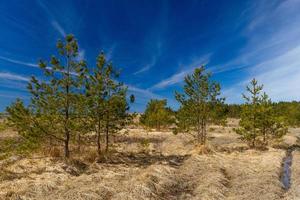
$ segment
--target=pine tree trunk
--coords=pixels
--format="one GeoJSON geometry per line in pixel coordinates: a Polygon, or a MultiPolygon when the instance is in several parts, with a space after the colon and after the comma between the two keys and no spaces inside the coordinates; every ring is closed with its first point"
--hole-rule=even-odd
{"type": "Polygon", "coordinates": [[[79,132],[78,135],[77,145],[78,145],[77,147],[77,151],[80,152],[81,150],[81,135],[79,132]]]}
{"type": "Polygon", "coordinates": [[[106,154],[108,151],[108,147],[109,149],[108,145],[109,147],[109,114],[107,114],[106,127],[106,154]]]}
{"type": "Polygon", "coordinates": [[[202,119],[202,144],[205,145],[206,141],[206,124],[205,119],[202,119]]]}
{"type": "Polygon", "coordinates": [[[201,119],[201,145],[205,144],[204,143],[204,130],[203,125],[204,127],[203,119],[201,119]]]}
{"type": "Polygon", "coordinates": [[[201,143],[201,129],[200,118],[198,118],[197,129],[197,140],[198,144],[201,143]]]}
{"type": "Polygon", "coordinates": [[[263,128],[263,143],[266,144],[266,130],[267,129],[263,128]]]}
{"type": "Polygon", "coordinates": [[[53,146],[52,141],[52,137],[49,137],[49,149],[51,150],[53,146]]]}
{"type": "Polygon", "coordinates": [[[158,131],[160,131],[160,122],[158,120],[158,131]]]}
{"type": "Polygon", "coordinates": [[[70,70],[69,57],[68,55],[67,62],[67,76],[66,93],[66,99],[65,116],[65,128],[64,126],[65,130],[65,157],[68,158],[69,158],[69,148],[70,132],[68,127],[69,125],[69,109],[70,105],[69,98],[69,82],[70,70]]]}
{"type": "MultiPolygon", "coordinates": [[[[68,158],[69,158],[69,148],[70,132],[68,126],[69,122],[68,124],[69,120],[69,101],[67,96],[67,103],[65,117],[66,117],[65,128],[65,157],[68,158]]],[[[69,88],[67,85],[67,95],[69,91],[69,88]]]]}
{"type": "Polygon", "coordinates": [[[64,142],[64,149],[65,157],[68,158],[69,158],[70,154],[69,149],[69,143],[70,135],[68,131],[66,133],[66,138],[64,142]]]}
{"type": "Polygon", "coordinates": [[[109,145],[109,134],[108,136],[109,132],[108,124],[107,123],[106,132],[106,154],[108,151],[109,146],[108,148],[109,145]]]}
{"type": "Polygon", "coordinates": [[[255,148],[255,143],[256,137],[254,137],[252,141],[252,148],[255,148]]]}
{"type": "Polygon", "coordinates": [[[101,154],[101,140],[100,142],[101,138],[100,131],[101,131],[100,124],[101,126],[100,121],[101,120],[98,120],[97,135],[97,150],[99,157],[101,154]]]}

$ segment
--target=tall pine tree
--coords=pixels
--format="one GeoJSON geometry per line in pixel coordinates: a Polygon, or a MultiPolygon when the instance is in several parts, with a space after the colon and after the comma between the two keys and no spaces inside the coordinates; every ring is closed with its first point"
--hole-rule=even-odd
{"type": "Polygon", "coordinates": [[[180,128],[184,128],[184,131],[196,131],[196,138],[198,143],[205,144],[207,136],[207,125],[212,122],[218,121],[219,115],[216,114],[217,108],[220,108],[224,101],[224,98],[220,98],[220,85],[211,79],[211,73],[205,73],[205,69],[203,65],[201,68],[196,68],[192,74],[185,77],[184,91],[183,95],[177,92],[176,91],[175,96],[177,100],[181,105],[181,106],[177,115],[178,127],[180,133],[180,128]]]}
{"type": "Polygon", "coordinates": [[[57,47],[60,56],[59,58],[52,56],[49,63],[44,61],[40,61],[39,65],[45,76],[45,80],[39,80],[33,76],[28,86],[29,91],[32,95],[30,106],[31,109],[34,114],[34,127],[41,129],[46,136],[64,142],[64,155],[68,158],[70,154],[69,145],[71,137],[75,135],[78,118],[82,117],[80,112],[78,110],[79,96],[86,73],[86,64],[84,60],[78,60],[78,45],[76,40],[73,35],[67,35],[64,41],[58,40],[57,47]]]}

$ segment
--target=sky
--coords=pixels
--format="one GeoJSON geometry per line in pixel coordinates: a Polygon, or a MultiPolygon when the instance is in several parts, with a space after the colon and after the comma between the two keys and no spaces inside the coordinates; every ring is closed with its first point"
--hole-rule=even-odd
{"type": "Polygon", "coordinates": [[[107,1],[93,0],[12,0],[8,1],[0,1],[0,112],[18,97],[28,103],[31,98],[25,87],[32,74],[43,80],[41,72],[37,65],[40,59],[48,60],[51,55],[57,55],[56,42],[67,34],[73,33],[79,42],[79,52],[80,58],[85,59],[90,67],[95,66],[96,56],[103,50],[109,60],[122,72],[119,80],[128,86],[128,94],[135,94],[136,102],[131,105],[131,111],[142,112],[150,98],[167,99],[168,105],[175,109],[179,107],[174,97],[174,92],[182,90],[184,77],[198,67],[204,64],[208,70],[213,74],[212,78],[220,83],[222,88],[222,96],[226,98],[226,103],[243,103],[242,94],[246,86],[253,77],[257,78],[273,101],[300,101],[300,0],[286,0],[282,1],[272,0],[171,0],[111,0],[107,1]]]}

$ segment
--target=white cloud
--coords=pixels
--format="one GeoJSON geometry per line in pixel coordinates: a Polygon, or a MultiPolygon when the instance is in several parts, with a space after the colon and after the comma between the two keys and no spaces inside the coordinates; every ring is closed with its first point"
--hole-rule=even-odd
{"type": "Polygon", "coordinates": [[[127,85],[129,92],[130,93],[134,94],[136,98],[135,97],[134,107],[136,111],[144,111],[144,109],[146,105],[149,101],[151,99],[166,99],[168,103],[168,105],[176,106],[178,103],[172,98],[165,97],[152,92],[148,89],[144,89],[136,87],[137,86],[129,85],[127,83],[126,87],[127,85]]]}
{"type": "Polygon", "coordinates": [[[27,77],[22,75],[14,74],[7,72],[0,72],[0,78],[3,79],[9,80],[22,81],[26,81],[26,82],[30,80],[31,79],[27,77]]]}
{"type": "Polygon", "coordinates": [[[0,97],[11,99],[14,99],[19,98],[24,100],[27,99],[31,99],[29,98],[31,97],[22,95],[18,94],[14,93],[16,94],[14,94],[0,93],[0,97]]]}
{"type": "Polygon", "coordinates": [[[78,61],[84,60],[85,58],[85,50],[79,50],[77,58],[78,61]]]}
{"type": "Polygon", "coordinates": [[[156,42],[155,44],[154,42],[154,46],[152,52],[154,52],[152,58],[149,63],[148,63],[145,65],[140,69],[133,73],[135,75],[136,75],[140,74],[149,70],[157,64],[159,58],[161,57],[162,53],[163,43],[161,39],[162,38],[158,38],[156,42]]]}
{"type": "Polygon", "coordinates": [[[223,93],[229,103],[240,103],[242,100],[241,93],[245,91],[246,86],[250,83],[251,79],[256,78],[260,84],[264,84],[264,91],[269,95],[272,100],[277,101],[285,101],[300,100],[300,62],[299,58],[300,52],[300,45],[288,51],[284,54],[275,58],[268,60],[262,62],[257,64],[251,68],[247,77],[240,82],[231,87],[224,90],[223,93]]]}
{"type": "Polygon", "coordinates": [[[64,29],[55,18],[52,13],[49,9],[47,5],[46,5],[44,1],[38,0],[37,1],[38,5],[43,9],[48,16],[46,17],[48,17],[50,22],[53,27],[61,36],[65,37],[66,35],[66,31],[64,29]]]}
{"type": "Polygon", "coordinates": [[[134,75],[140,74],[141,73],[147,71],[155,65],[157,61],[157,58],[155,57],[153,57],[150,63],[145,66],[139,70],[134,73],[134,75]]]}
{"type": "Polygon", "coordinates": [[[260,84],[264,84],[264,89],[274,101],[281,101],[300,100],[300,62],[299,58],[300,52],[300,27],[298,23],[300,19],[300,13],[299,11],[300,1],[294,0],[288,0],[275,3],[261,1],[251,13],[247,13],[251,16],[250,22],[243,32],[243,36],[247,39],[247,43],[241,51],[238,57],[220,65],[215,67],[216,71],[222,72],[246,67],[246,76],[232,86],[226,88],[223,92],[227,98],[227,101],[231,103],[240,103],[242,100],[241,93],[245,91],[245,87],[254,76],[258,80],[260,84]]]}
{"type": "Polygon", "coordinates": [[[115,43],[114,45],[113,45],[109,48],[107,52],[105,52],[106,60],[109,61],[112,59],[113,54],[116,47],[115,43]]]}
{"type": "Polygon", "coordinates": [[[157,89],[162,89],[175,84],[180,82],[183,81],[184,77],[191,71],[193,70],[185,70],[187,71],[183,71],[173,75],[162,81],[158,83],[151,87],[152,90],[157,89]]]}
{"type": "Polygon", "coordinates": [[[0,56],[1,61],[2,60],[16,64],[25,65],[31,67],[38,67],[38,64],[31,63],[22,61],[9,58],[2,56],[0,56]]]}
{"type": "Polygon", "coordinates": [[[55,30],[59,32],[57,33],[61,33],[59,34],[64,37],[66,36],[66,32],[65,31],[59,23],[55,20],[54,19],[51,23],[55,30]]]}
{"type": "Polygon", "coordinates": [[[128,90],[130,91],[138,94],[141,95],[146,98],[159,98],[159,99],[163,98],[163,97],[154,93],[147,89],[144,89],[136,87],[132,85],[126,85],[128,86],[128,90]]]}
{"type": "Polygon", "coordinates": [[[185,76],[190,73],[196,68],[201,66],[202,65],[206,65],[209,61],[211,54],[207,54],[207,55],[202,56],[199,58],[194,59],[191,63],[187,65],[186,69],[179,72],[161,81],[150,88],[150,90],[164,89],[165,88],[175,84],[179,83],[183,81],[185,76]]]}
{"type": "Polygon", "coordinates": [[[259,64],[254,67],[252,71],[253,74],[260,82],[264,84],[266,92],[270,95],[272,99],[278,101],[283,100],[287,101],[288,100],[300,100],[300,62],[299,58],[300,52],[300,44],[299,46],[272,60],[267,61],[259,64]]]}

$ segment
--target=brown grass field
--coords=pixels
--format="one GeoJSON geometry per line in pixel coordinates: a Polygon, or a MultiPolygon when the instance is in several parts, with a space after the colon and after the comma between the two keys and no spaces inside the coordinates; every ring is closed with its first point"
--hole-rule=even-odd
{"type": "MultiPolygon", "coordinates": [[[[121,200],[163,199],[168,200],[178,199],[211,200],[267,200],[286,199],[295,200],[300,199],[300,153],[297,149],[292,152],[291,179],[290,189],[284,189],[281,181],[283,160],[286,155],[286,150],[277,146],[288,147],[298,144],[300,133],[300,129],[290,129],[289,133],[277,144],[267,150],[252,150],[234,133],[233,129],[238,123],[234,120],[229,120],[227,127],[210,126],[208,143],[206,147],[195,145],[190,135],[182,134],[175,135],[167,131],[162,132],[150,131],[140,128],[130,128],[127,134],[123,132],[115,138],[114,150],[105,162],[94,162],[95,152],[90,148],[82,149],[85,155],[76,157],[76,153],[67,164],[62,158],[54,158],[45,153],[37,152],[30,156],[12,156],[0,161],[0,199],[32,199],[59,200],[63,199],[74,200],[112,199],[121,200]]],[[[11,130],[0,136],[0,140],[16,136],[11,130]]]]}

